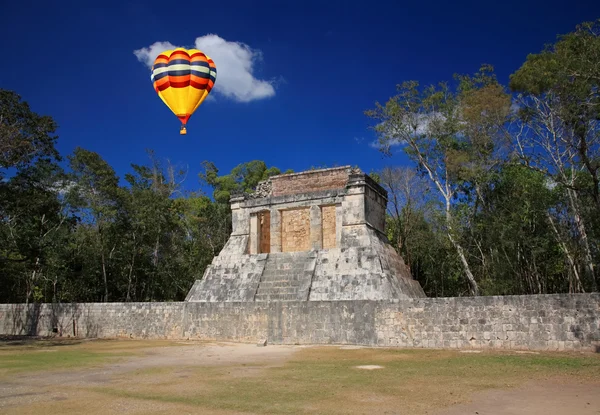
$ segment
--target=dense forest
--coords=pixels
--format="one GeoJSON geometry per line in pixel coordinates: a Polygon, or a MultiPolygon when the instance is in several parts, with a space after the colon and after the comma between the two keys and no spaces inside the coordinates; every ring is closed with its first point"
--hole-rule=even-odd
{"type": "MultiPolygon", "coordinates": [[[[388,238],[404,258],[429,296],[520,294],[597,291],[599,282],[600,202],[600,21],[584,23],[541,51],[527,56],[521,67],[511,75],[508,85],[500,84],[491,65],[483,65],[477,72],[426,86],[410,80],[398,85],[396,95],[366,112],[378,136],[379,150],[388,156],[403,151],[412,161],[412,165],[386,167],[370,174],[389,191],[388,238]]],[[[0,90],[0,302],[143,301],[181,300],[227,240],[231,229],[228,199],[233,192],[252,192],[259,181],[283,172],[258,160],[244,162],[225,175],[212,162],[203,161],[199,181],[213,189],[211,195],[181,189],[183,173],[150,151],[146,165],[136,165],[121,179],[100,155],[79,147],[64,158],[56,151],[56,122],[49,116],[37,114],[15,91],[0,90]]]]}

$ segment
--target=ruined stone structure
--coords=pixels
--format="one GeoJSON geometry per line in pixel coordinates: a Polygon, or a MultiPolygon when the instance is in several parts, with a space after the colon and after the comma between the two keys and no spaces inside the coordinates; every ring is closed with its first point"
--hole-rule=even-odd
{"type": "Polygon", "coordinates": [[[425,297],[419,282],[413,280],[403,260],[389,244],[385,235],[385,217],[388,193],[367,175],[348,166],[275,176],[258,185],[256,192],[250,195],[238,195],[231,198],[232,220],[233,229],[229,240],[221,252],[207,268],[202,279],[195,282],[186,299],[187,302],[221,302],[387,300],[425,297]]]}
{"type": "Polygon", "coordinates": [[[35,335],[50,336],[152,338],[218,340],[276,344],[355,344],[373,346],[437,348],[591,351],[600,352],[600,293],[494,297],[425,298],[420,285],[412,279],[404,263],[388,243],[384,235],[386,192],[366,175],[345,167],[272,177],[259,185],[254,194],[232,197],[233,232],[226,246],[207,269],[202,280],[196,281],[185,302],[139,303],[0,304],[0,335],[35,335]]]}
{"type": "Polygon", "coordinates": [[[421,287],[411,277],[403,261],[389,245],[383,234],[387,193],[364,173],[343,167],[274,177],[260,184],[254,194],[232,197],[233,231],[227,244],[206,271],[202,280],[196,281],[185,302],[141,303],[0,304],[0,335],[21,335],[189,339],[279,344],[352,344],[387,347],[591,351],[600,352],[600,293],[489,297],[425,298],[421,287]]]}

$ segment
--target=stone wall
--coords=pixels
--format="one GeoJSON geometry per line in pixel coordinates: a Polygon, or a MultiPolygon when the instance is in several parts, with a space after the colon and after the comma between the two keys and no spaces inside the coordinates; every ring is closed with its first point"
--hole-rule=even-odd
{"type": "Polygon", "coordinates": [[[381,230],[383,233],[385,230],[386,215],[387,203],[387,198],[385,198],[378,192],[372,188],[366,186],[365,193],[365,220],[376,229],[381,230]]]}
{"type": "Polygon", "coordinates": [[[348,174],[351,166],[343,166],[343,167],[315,170],[311,171],[274,176],[270,178],[272,185],[272,196],[278,196],[298,194],[319,191],[344,188],[348,181],[348,174]]]}
{"type": "Polygon", "coordinates": [[[0,335],[39,335],[44,336],[53,335],[67,337],[102,338],[126,337],[133,338],[180,338],[183,330],[185,303],[179,302],[169,303],[88,303],[66,304],[34,304],[27,307],[23,304],[0,304],[0,335]]]}
{"type": "Polygon", "coordinates": [[[322,249],[336,248],[336,205],[331,205],[327,206],[321,206],[322,222],[322,249]]]}
{"type": "MultiPolygon", "coordinates": [[[[203,277],[196,280],[186,297],[186,301],[199,301],[220,302],[225,301],[240,302],[253,301],[265,267],[268,254],[248,255],[220,255],[214,258],[211,264],[206,269],[203,277]]],[[[247,245],[248,236],[236,236],[229,239],[224,249],[228,252],[238,252],[247,245]]]]}
{"type": "Polygon", "coordinates": [[[309,301],[364,300],[387,300],[426,297],[418,281],[412,279],[409,271],[402,259],[388,242],[383,235],[371,228],[359,225],[343,227],[342,236],[342,248],[333,248],[326,250],[317,251],[316,265],[311,284],[309,301]]]}
{"type": "Polygon", "coordinates": [[[281,211],[281,248],[282,252],[287,252],[306,251],[310,250],[310,212],[309,208],[299,208],[295,209],[285,210],[281,211]]]}
{"type": "Polygon", "coordinates": [[[399,301],[363,301],[198,303],[102,303],[63,305],[30,305],[27,309],[24,305],[0,304],[0,335],[52,335],[53,331],[62,336],[190,339],[256,342],[266,339],[273,344],[348,344],[419,348],[481,348],[533,350],[587,350],[600,351],[600,294],[590,294],[452,298],[428,298],[399,301]]]}

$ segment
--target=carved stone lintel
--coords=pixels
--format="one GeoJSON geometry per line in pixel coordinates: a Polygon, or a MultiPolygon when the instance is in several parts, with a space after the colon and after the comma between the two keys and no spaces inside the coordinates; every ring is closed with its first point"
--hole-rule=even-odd
{"type": "Polygon", "coordinates": [[[359,174],[363,174],[362,170],[358,167],[351,167],[349,171],[349,174],[352,175],[359,174]]]}
{"type": "Polygon", "coordinates": [[[250,194],[248,194],[248,197],[253,199],[258,198],[262,198],[271,196],[272,192],[272,184],[271,182],[268,178],[267,180],[259,182],[254,192],[250,194]]]}

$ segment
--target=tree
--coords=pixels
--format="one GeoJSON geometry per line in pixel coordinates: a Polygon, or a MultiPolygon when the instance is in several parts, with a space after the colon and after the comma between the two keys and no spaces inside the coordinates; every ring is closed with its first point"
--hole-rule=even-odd
{"type": "MultiPolygon", "coordinates": [[[[553,181],[564,186],[575,228],[574,233],[583,252],[583,260],[586,278],[591,282],[593,290],[597,290],[596,272],[594,262],[595,253],[589,238],[589,229],[586,223],[584,207],[580,201],[588,195],[594,202],[596,215],[600,215],[600,90],[600,20],[579,24],[574,32],[559,37],[555,44],[547,46],[541,53],[529,55],[525,63],[511,76],[510,85],[512,90],[519,93],[517,100],[521,125],[517,133],[512,135],[518,155],[527,166],[543,172],[553,181]],[[580,180],[581,172],[586,172],[591,180],[580,180]]],[[[577,283],[578,289],[583,290],[582,283],[577,283]]],[[[564,252],[569,258],[574,255],[564,252]]]]}
{"type": "Polygon", "coordinates": [[[187,273],[190,277],[200,278],[204,270],[220,252],[228,240],[231,232],[231,212],[228,204],[213,202],[206,196],[198,194],[191,194],[184,198],[178,198],[175,202],[174,208],[178,214],[180,225],[183,231],[185,254],[187,273]]]}
{"type": "MultiPolygon", "coordinates": [[[[230,174],[219,176],[219,171],[213,162],[203,161],[204,172],[199,174],[200,181],[209,185],[214,189],[213,194],[214,200],[220,203],[228,203],[232,194],[243,192],[249,193],[253,191],[259,182],[268,179],[269,177],[281,174],[281,171],[276,167],[267,168],[266,162],[258,160],[252,161],[240,164],[231,170],[230,174]]],[[[284,173],[292,173],[290,169],[284,173]]]]}
{"type": "Polygon", "coordinates": [[[103,301],[107,302],[109,298],[109,267],[118,242],[117,238],[110,238],[119,205],[119,193],[118,178],[112,168],[96,153],[77,147],[72,155],[68,157],[72,174],[73,186],[69,193],[69,202],[77,211],[80,219],[91,231],[93,235],[92,246],[99,251],[101,272],[104,292],[103,301]]]}
{"type": "Polygon", "coordinates": [[[50,116],[42,116],[31,111],[28,103],[21,101],[21,97],[14,92],[0,89],[0,180],[4,175],[3,169],[13,168],[20,169],[29,166],[38,158],[44,158],[48,160],[58,159],[59,155],[55,148],[57,137],[55,133],[57,126],[55,121],[50,116]]]}
{"type": "Polygon", "coordinates": [[[472,295],[479,295],[479,288],[461,240],[459,211],[452,207],[456,199],[469,203],[469,198],[476,202],[471,203],[472,212],[477,209],[477,202],[481,200],[480,182],[484,181],[482,174],[490,169],[493,163],[492,156],[496,148],[497,135],[505,121],[511,100],[498,83],[490,66],[484,66],[473,76],[457,76],[458,86],[453,90],[447,83],[421,88],[416,80],[405,82],[398,86],[398,94],[387,101],[385,105],[377,103],[375,109],[365,113],[379,122],[375,128],[378,134],[380,150],[390,156],[392,146],[399,144],[405,145],[405,151],[423,173],[429,177],[444,203],[446,233],[460,260],[472,295]]]}
{"type": "Polygon", "coordinates": [[[428,200],[429,189],[427,184],[415,170],[409,167],[387,167],[375,174],[379,182],[388,192],[388,229],[389,239],[410,265],[412,255],[411,247],[408,242],[425,211],[428,200]]]}
{"type": "Polygon", "coordinates": [[[57,138],[55,134],[56,124],[51,117],[38,115],[14,92],[0,89],[0,280],[3,287],[0,297],[3,301],[39,301],[44,295],[45,282],[51,279],[55,288],[59,278],[65,277],[64,272],[59,275],[60,259],[66,245],[65,241],[72,223],[69,219],[61,194],[64,189],[64,173],[57,163],[59,156],[54,146],[57,138]],[[8,168],[12,174],[7,179],[8,168]]]}
{"type": "Polygon", "coordinates": [[[174,299],[186,294],[190,287],[189,283],[192,276],[185,272],[187,263],[195,259],[183,257],[188,241],[178,215],[175,196],[180,193],[180,184],[185,171],[178,171],[169,163],[165,166],[158,160],[152,151],[149,151],[150,165],[131,165],[135,173],[124,176],[130,185],[125,191],[123,208],[119,214],[119,228],[123,245],[122,252],[127,252],[123,259],[126,264],[126,279],[127,283],[120,291],[126,291],[125,301],[129,301],[133,298],[141,298],[145,300],[164,299],[174,299]]]}
{"type": "Polygon", "coordinates": [[[59,280],[67,276],[57,274],[57,261],[65,247],[73,222],[59,194],[64,176],[62,169],[56,164],[46,159],[39,159],[32,165],[22,168],[7,182],[0,185],[0,199],[2,200],[0,230],[3,241],[0,250],[0,261],[6,293],[10,292],[9,288],[12,284],[13,298],[28,302],[41,299],[36,297],[42,294],[45,279],[53,280],[54,289],[59,280]]]}
{"type": "Polygon", "coordinates": [[[570,272],[565,266],[559,245],[555,240],[548,218],[552,211],[558,209],[561,195],[560,189],[549,187],[545,176],[517,163],[507,163],[502,165],[490,184],[486,188],[486,208],[477,213],[473,226],[473,231],[481,242],[484,260],[478,270],[482,283],[482,287],[487,293],[498,295],[525,294],[539,294],[551,292],[560,292],[566,289],[564,276],[570,272]]]}

